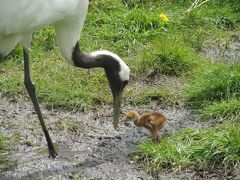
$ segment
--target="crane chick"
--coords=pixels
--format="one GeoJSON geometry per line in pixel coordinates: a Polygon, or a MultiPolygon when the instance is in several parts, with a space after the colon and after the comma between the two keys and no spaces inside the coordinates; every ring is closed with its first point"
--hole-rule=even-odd
{"type": "Polygon", "coordinates": [[[133,121],[135,125],[135,126],[140,127],[144,127],[148,129],[151,133],[155,142],[159,142],[160,140],[160,134],[159,130],[165,126],[167,120],[166,119],[161,113],[155,112],[150,112],[144,113],[141,117],[138,112],[134,111],[130,111],[126,113],[126,118],[125,116],[124,122],[131,121],[133,121]]]}

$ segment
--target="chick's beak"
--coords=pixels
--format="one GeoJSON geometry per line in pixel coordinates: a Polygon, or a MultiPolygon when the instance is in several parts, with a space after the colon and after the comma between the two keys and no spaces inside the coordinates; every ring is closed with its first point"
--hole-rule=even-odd
{"type": "Polygon", "coordinates": [[[130,126],[129,120],[128,117],[125,117],[123,120],[125,126],[130,126]]]}

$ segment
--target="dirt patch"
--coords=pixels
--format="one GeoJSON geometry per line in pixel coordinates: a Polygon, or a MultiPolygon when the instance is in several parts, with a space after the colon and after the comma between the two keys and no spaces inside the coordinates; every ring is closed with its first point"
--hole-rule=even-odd
{"type": "MultiPolygon", "coordinates": [[[[147,179],[152,177],[144,171],[141,166],[132,161],[128,156],[131,152],[136,151],[136,147],[139,142],[147,140],[150,136],[149,132],[144,129],[135,128],[132,124],[126,126],[121,123],[119,132],[114,130],[112,124],[112,111],[110,107],[101,108],[97,111],[89,111],[86,113],[55,110],[50,111],[43,108],[43,113],[45,117],[47,126],[54,142],[56,142],[60,154],[58,158],[54,160],[48,158],[45,139],[43,135],[39,124],[30,102],[22,101],[16,102],[12,102],[7,98],[1,98],[0,111],[0,129],[2,133],[10,136],[14,135],[18,137],[13,146],[14,151],[11,155],[12,164],[9,168],[1,169],[0,175],[1,179],[29,179],[52,178],[63,178],[67,179],[80,177],[86,179],[142,179],[147,179]]],[[[163,109],[157,106],[153,109],[142,108],[141,112],[152,110],[161,112],[165,114],[169,122],[161,134],[171,133],[181,128],[190,126],[195,127],[201,127],[201,124],[192,120],[192,113],[184,109],[169,107],[163,109]]],[[[125,112],[133,108],[126,105],[122,112],[125,112]]]]}
{"type": "Polygon", "coordinates": [[[232,35],[230,39],[226,42],[221,42],[217,40],[210,39],[206,39],[204,43],[203,42],[202,53],[206,58],[213,60],[225,60],[226,62],[233,63],[240,63],[240,35],[232,35]]]}
{"type": "MultiPolygon", "coordinates": [[[[146,140],[150,138],[150,134],[147,130],[134,127],[132,123],[127,126],[120,122],[120,131],[115,131],[112,124],[112,108],[108,106],[99,107],[95,110],[90,110],[86,112],[72,112],[64,110],[48,110],[42,106],[42,108],[46,123],[53,141],[58,149],[59,155],[55,160],[49,159],[46,146],[46,142],[31,103],[26,100],[20,100],[17,102],[12,102],[7,98],[0,97],[0,131],[6,135],[15,137],[15,142],[11,142],[11,146],[13,150],[10,156],[11,165],[0,169],[0,179],[84,179],[121,179],[125,180],[129,179],[164,179],[168,178],[175,179],[191,179],[201,177],[198,179],[207,179],[199,176],[195,170],[172,173],[148,174],[141,165],[131,160],[129,154],[136,151],[138,143],[146,140]]],[[[142,113],[148,111],[155,111],[163,113],[169,119],[166,127],[162,130],[161,134],[172,133],[186,127],[202,128],[211,125],[208,123],[201,123],[194,120],[194,112],[187,110],[180,106],[176,107],[165,107],[156,103],[150,107],[146,105],[140,108],[134,107],[125,103],[122,109],[121,120],[125,112],[132,110],[136,110],[142,113]]],[[[162,86],[169,85],[180,89],[184,81],[178,78],[163,76],[157,76],[141,80],[137,84],[131,83],[129,86],[136,89],[147,85],[162,86]]]]}

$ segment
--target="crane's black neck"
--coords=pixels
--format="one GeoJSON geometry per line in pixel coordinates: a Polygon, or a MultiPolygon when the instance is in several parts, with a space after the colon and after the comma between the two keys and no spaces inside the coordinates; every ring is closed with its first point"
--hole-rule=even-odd
{"type": "Polygon", "coordinates": [[[73,50],[72,55],[72,59],[74,63],[75,66],[83,68],[88,68],[86,69],[97,67],[103,67],[103,62],[99,61],[97,61],[95,57],[91,56],[80,51],[79,44],[78,42],[77,42],[73,50]]]}
{"type": "Polygon", "coordinates": [[[83,68],[87,68],[87,69],[91,68],[100,67],[104,68],[106,72],[109,71],[115,72],[119,72],[120,70],[120,64],[115,58],[110,55],[106,54],[97,55],[97,56],[86,54],[82,52],[81,51],[79,47],[79,43],[77,42],[73,50],[72,55],[72,59],[74,63],[75,66],[83,68]]]}
{"type": "Polygon", "coordinates": [[[72,59],[74,63],[75,66],[88,69],[91,68],[100,67],[104,68],[112,93],[114,96],[122,91],[125,86],[127,82],[127,81],[122,82],[120,78],[119,73],[121,69],[120,62],[110,54],[106,53],[107,54],[102,53],[96,54],[86,54],[80,51],[79,44],[77,43],[73,50],[72,55],[72,59]]]}

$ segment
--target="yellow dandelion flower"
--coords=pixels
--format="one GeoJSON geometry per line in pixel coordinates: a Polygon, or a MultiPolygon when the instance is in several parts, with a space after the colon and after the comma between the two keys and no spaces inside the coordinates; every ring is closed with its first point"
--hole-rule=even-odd
{"type": "Polygon", "coordinates": [[[160,18],[164,23],[168,23],[169,22],[169,18],[167,17],[168,16],[163,13],[160,14],[160,18]]]}

